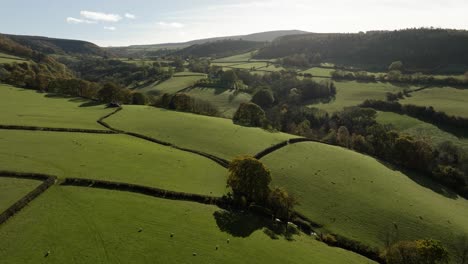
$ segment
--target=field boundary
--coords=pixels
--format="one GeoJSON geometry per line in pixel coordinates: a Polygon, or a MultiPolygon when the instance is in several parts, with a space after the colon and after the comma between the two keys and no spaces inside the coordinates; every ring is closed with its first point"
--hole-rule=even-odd
{"type": "Polygon", "coordinates": [[[3,212],[0,215],[0,224],[4,223],[13,216],[19,212],[25,207],[32,201],[47,190],[50,187],[56,183],[57,177],[49,175],[34,173],[24,173],[4,171],[0,171],[0,177],[9,178],[29,179],[34,180],[39,180],[43,182],[40,185],[9,207],[3,212]]]}
{"type": "Polygon", "coordinates": [[[0,125],[0,129],[7,130],[21,130],[38,131],[59,132],[67,132],[82,133],[103,134],[116,134],[116,132],[115,131],[107,130],[89,129],[71,128],[60,128],[46,127],[34,126],[12,125],[0,125]]]}
{"type": "Polygon", "coordinates": [[[102,189],[122,191],[142,194],[144,195],[167,199],[187,201],[196,202],[204,204],[217,205],[221,205],[226,203],[222,198],[218,197],[189,193],[172,191],[159,188],[133,184],[128,183],[108,181],[91,179],[79,178],[65,178],[63,182],[59,185],[68,186],[72,186],[93,188],[102,189]]]}
{"type": "Polygon", "coordinates": [[[318,140],[306,138],[292,138],[285,141],[276,144],[265,149],[254,155],[254,158],[259,159],[260,159],[280,149],[289,145],[305,142],[314,142],[328,145],[332,146],[339,147],[339,146],[320,141],[318,140]]]}
{"type": "Polygon", "coordinates": [[[147,136],[132,132],[121,130],[114,128],[103,120],[117,113],[124,108],[120,107],[106,116],[100,118],[97,122],[107,128],[117,133],[128,135],[134,137],[165,146],[171,147],[179,150],[202,156],[211,160],[217,163],[223,167],[227,168],[230,162],[224,159],[211,154],[206,153],[196,150],[180,147],[171,143],[167,142],[147,136]]]}

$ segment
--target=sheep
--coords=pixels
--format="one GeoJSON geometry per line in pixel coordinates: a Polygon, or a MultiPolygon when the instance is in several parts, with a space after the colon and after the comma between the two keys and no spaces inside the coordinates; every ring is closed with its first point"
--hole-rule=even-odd
{"type": "Polygon", "coordinates": [[[192,253],[193,256],[197,256],[197,253],[195,252],[192,253]]]}
{"type": "Polygon", "coordinates": [[[174,237],[174,233],[171,233],[170,236],[171,238],[174,237]]]}
{"type": "Polygon", "coordinates": [[[141,229],[140,227],[138,231],[139,233],[143,231],[142,227],[141,229]]]}
{"type": "Polygon", "coordinates": [[[275,220],[276,222],[281,223],[282,222],[279,218],[275,218],[275,220]]]}
{"type": "Polygon", "coordinates": [[[229,244],[230,243],[230,239],[227,239],[227,243],[229,244]]]}
{"type": "Polygon", "coordinates": [[[51,253],[49,249],[44,256],[44,257],[48,257],[50,254],[51,253]]]}
{"type": "Polygon", "coordinates": [[[219,249],[219,245],[216,245],[215,249],[216,248],[217,251],[219,249]]]}

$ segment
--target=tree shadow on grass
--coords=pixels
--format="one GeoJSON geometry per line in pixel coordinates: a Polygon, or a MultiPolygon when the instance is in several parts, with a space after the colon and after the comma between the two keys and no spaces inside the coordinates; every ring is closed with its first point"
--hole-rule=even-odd
{"type": "Polygon", "coordinates": [[[445,186],[437,182],[430,178],[426,175],[409,170],[403,169],[383,161],[377,160],[388,168],[394,171],[398,171],[402,173],[416,183],[437,193],[447,198],[454,199],[458,199],[459,195],[448,187],[445,186]]]}
{"type": "Polygon", "coordinates": [[[79,105],[79,107],[90,107],[102,105],[104,106],[102,102],[94,101],[86,101],[79,105]]]}
{"type": "Polygon", "coordinates": [[[235,237],[240,237],[244,238],[248,237],[257,230],[261,230],[272,239],[278,239],[283,237],[289,241],[294,241],[294,235],[299,234],[299,230],[284,223],[279,223],[270,219],[256,215],[250,212],[240,212],[226,211],[216,211],[213,215],[220,230],[229,234],[235,237]]]}

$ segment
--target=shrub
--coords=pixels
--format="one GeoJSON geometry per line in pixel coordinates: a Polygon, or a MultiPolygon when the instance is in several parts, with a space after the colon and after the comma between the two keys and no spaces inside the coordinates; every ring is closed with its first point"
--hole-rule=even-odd
{"type": "Polygon", "coordinates": [[[265,125],[266,123],[266,119],[265,112],[257,105],[253,103],[242,103],[234,115],[233,120],[234,123],[239,125],[246,126],[257,127],[261,127],[265,125]]]}

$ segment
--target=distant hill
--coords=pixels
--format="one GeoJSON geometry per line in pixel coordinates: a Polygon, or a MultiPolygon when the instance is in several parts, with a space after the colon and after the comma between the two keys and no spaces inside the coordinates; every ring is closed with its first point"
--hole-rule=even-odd
{"type": "Polygon", "coordinates": [[[104,49],[115,55],[121,57],[136,57],[153,56],[161,54],[162,50],[166,50],[183,49],[193,45],[197,45],[204,44],[210,42],[214,42],[222,40],[241,40],[259,42],[270,42],[274,40],[279,37],[291,35],[295,35],[308,33],[308,32],[297,30],[281,30],[277,31],[272,31],[266,32],[256,33],[245,35],[230,36],[210,38],[195,40],[179,43],[169,43],[146,45],[134,45],[126,47],[111,47],[104,49]]]}
{"type": "Polygon", "coordinates": [[[36,51],[47,54],[60,54],[79,55],[102,56],[106,56],[107,52],[96,45],[90,42],[78,40],[61,39],[38,36],[10,35],[4,35],[20,44],[29,48],[36,51]]]}
{"type": "Polygon", "coordinates": [[[226,57],[238,54],[247,52],[263,47],[267,42],[261,42],[241,40],[236,40],[224,39],[205,43],[201,44],[195,44],[185,48],[177,51],[172,54],[177,55],[185,56],[206,57],[210,57],[215,58],[226,57]]]}
{"type": "Polygon", "coordinates": [[[319,54],[323,61],[346,65],[361,66],[365,68],[386,69],[391,62],[401,60],[408,70],[437,70],[445,68],[457,69],[461,71],[468,69],[468,31],[439,29],[409,29],[396,31],[372,31],[364,33],[345,34],[337,33],[314,33],[281,37],[259,51],[255,57],[265,59],[283,57],[298,54],[303,54],[309,57],[319,54]]]}

